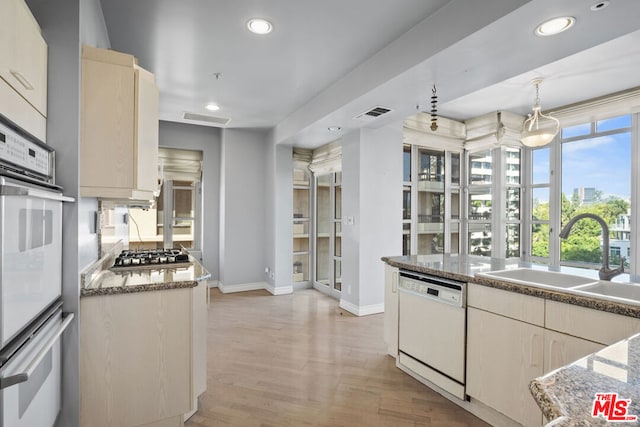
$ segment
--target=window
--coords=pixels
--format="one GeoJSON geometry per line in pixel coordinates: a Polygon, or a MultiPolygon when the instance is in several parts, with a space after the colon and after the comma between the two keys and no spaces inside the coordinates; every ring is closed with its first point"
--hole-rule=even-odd
{"type": "Polygon", "coordinates": [[[410,145],[404,145],[403,148],[403,234],[402,239],[403,251],[403,255],[409,255],[411,252],[411,211],[412,207],[411,205],[412,183],[411,173],[412,149],[410,145]]]}
{"type": "Polygon", "coordinates": [[[201,228],[200,223],[201,199],[202,151],[159,148],[159,161],[162,166],[163,182],[154,206],[150,209],[129,208],[129,248],[134,249],[148,249],[171,248],[183,246],[194,252],[199,251],[201,246],[201,228]]]}
{"type": "Polygon", "coordinates": [[[611,267],[616,267],[625,256],[625,266],[630,267],[629,256],[631,252],[632,218],[631,204],[632,194],[631,180],[632,172],[632,115],[625,115],[566,127],[562,129],[559,137],[549,146],[531,151],[531,235],[530,258],[537,262],[597,269],[602,266],[602,230],[598,222],[589,218],[582,219],[575,223],[566,239],[558,239],[558,233],[551,234],[555,241],[550,241],[550,229],[567,224],[571,218],[583,213],[591,213],[603,218],[608,225],[610,242],[609,255],[611,267]],[[558,164],[559,170],[553,172],[553,164],[558,164]]]}
{"type": "Polygon", "coordinates": [[[469,161],[470,169],[468,187],[468,253],[472,255],[491,256],[492,246],[492,191],[491,187],[492,179],[492,150],[486,150],[469,154],[469,161]]]}
{"type": "MultiPolygon", "coordinates": [[[[621,247],[628,247],[631,231],[629,218],[631,214],[631,116],[627,115],[575,126],[562,130],[561,149],[561,217],[563,226],[574,216],[584,213],[593,213],[604,219],[610,230],[610,263],[620,264],[621,258],[621,247]],[[614,253],[613,247],[618,248],[614,253]]],[[[602,261],[602,229],[596,221],[586,218],[578,222],[573,226],[567,239],[561,240],[560,264],[600,268],[602,261]]]]}

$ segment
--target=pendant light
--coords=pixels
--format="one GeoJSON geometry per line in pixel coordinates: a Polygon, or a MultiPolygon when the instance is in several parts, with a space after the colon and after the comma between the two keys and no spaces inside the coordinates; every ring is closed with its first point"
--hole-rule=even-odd
{"type": "Polygon", "coordinates": [[[521,136],[521,140],[524,145],[530,147],[538,147],[543,146],[551,142],[558,132],[560,127],[559,119],[546,115],[541,112],[541,108],[539,94],[539,86],[542,81],[540,78],[532,81],[536,89],[536,94],[535,103],[532,109],[533,113],[528,116],[523,125],[521,136]]]}

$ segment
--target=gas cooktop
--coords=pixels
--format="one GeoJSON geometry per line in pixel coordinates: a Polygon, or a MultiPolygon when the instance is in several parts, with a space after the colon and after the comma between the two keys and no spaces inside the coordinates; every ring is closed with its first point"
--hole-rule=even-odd
{"type": "Polygon", "coordinates": [[[165,266],[189,263],[189,255],[181,250],[179,249],[158,249],[154,250],[124,250],[115,258],[113,268],[147,266],[165,266]]]}

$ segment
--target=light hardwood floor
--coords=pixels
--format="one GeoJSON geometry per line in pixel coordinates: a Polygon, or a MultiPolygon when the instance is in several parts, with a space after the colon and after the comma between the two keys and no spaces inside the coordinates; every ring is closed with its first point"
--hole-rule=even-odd
{"type": "Polygon", "coordinates": [[[482,426],[488,425],[427,388],[395,367],[395,360],[386,354],[383,339],[383,318],[381,314],[357,318],[339,310],[337,301],[313,290],[302,290],[289,295],[273,296],[264,290],[223,295],[216,289],[212,289],[208,320],[208,367],[207,392],[201,396],[199,411],[184,425],[188,427],[233,426],[441,426],[445,427],[482,426]]]}

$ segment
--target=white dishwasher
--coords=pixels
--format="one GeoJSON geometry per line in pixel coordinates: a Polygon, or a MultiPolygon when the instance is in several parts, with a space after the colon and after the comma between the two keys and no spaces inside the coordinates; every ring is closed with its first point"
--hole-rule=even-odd
{"type": "Polygon", "coordinates": [[[401,369],[410,371],[461,399],[465,399],[465,356],[466,334],[466,283],[458,281],[401,270],[399,281],[399,329],[398,340],[399,352],[398,365],[401,369]]]}

